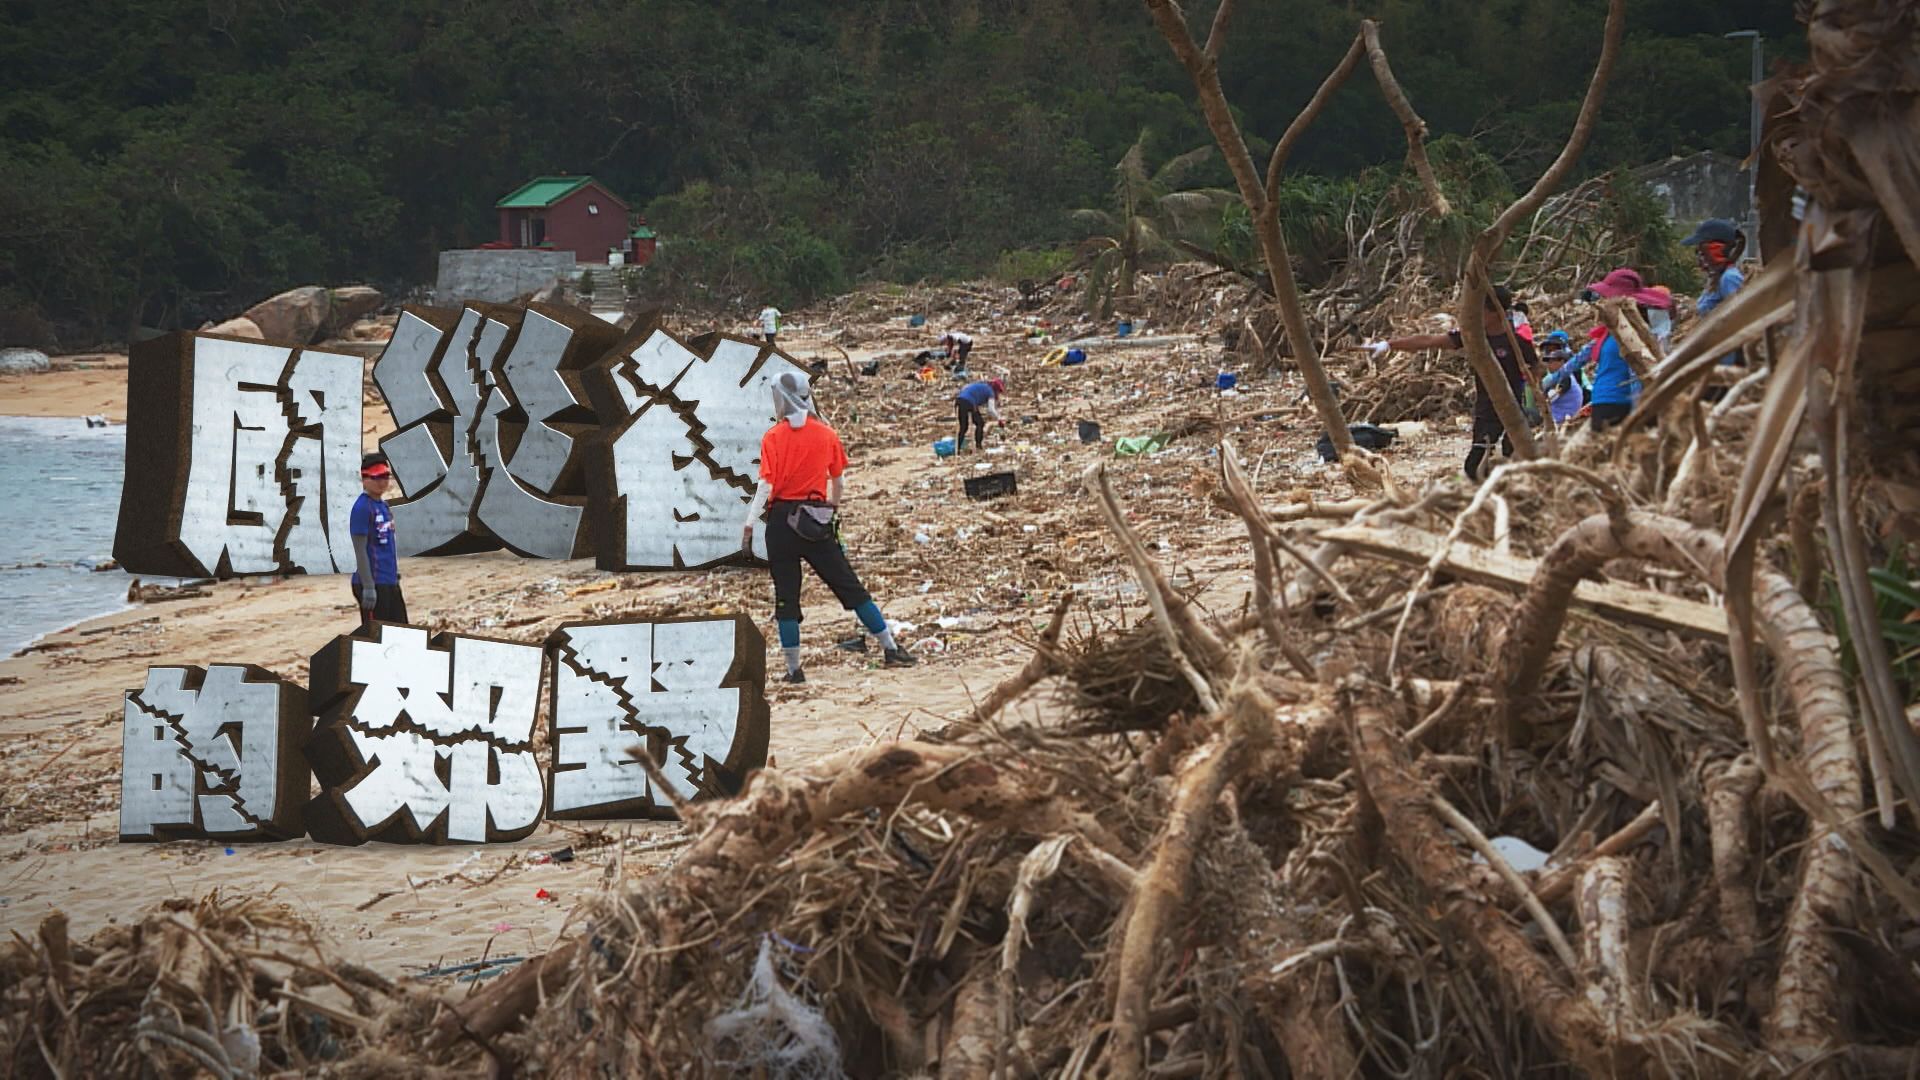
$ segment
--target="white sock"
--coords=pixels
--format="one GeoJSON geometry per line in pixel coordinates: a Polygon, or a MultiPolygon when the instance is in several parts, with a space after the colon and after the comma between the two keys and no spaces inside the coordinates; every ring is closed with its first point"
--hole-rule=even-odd
{"type": "Polygon", "coordinates": [[[801,650],[799,646],[782,648],[789,674],[801,670],[801,650]]]}
{"type": "Polygon", "coordinates": [[[882,630],[875,635],[879,641],[883,649],[889,651],[894,651],[897,647],[893,634],[890,628],[882,630]]]}

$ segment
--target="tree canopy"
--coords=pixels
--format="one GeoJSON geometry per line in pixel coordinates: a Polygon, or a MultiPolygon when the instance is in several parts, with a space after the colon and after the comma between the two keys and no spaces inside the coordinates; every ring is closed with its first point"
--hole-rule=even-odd
{"type": "MultiPolygon", "coordinates": [[[[1054,247],[1083,237],[1069,211],[1109,200],[1115,163],[1142,137],[1146,160],[1162,162],[1210,142],[1183,74],[1135,0],[956,0],[952,3],[689,0],[12,0],[0,40],[0,338],[72,345],[124,336],[133,325],[192,326],[294,283],[368,280],[392,289],[430,280],[437,250],[492,239],[494,201],[536,173],[591,173],[647,212],[662,234],[660,274],[729,302],[772,291],[787,306],[869,275],[908,278],[981,272],[1011,250],[1054,247]]],[[[1251,139],[1274,139],[1347,46],[1362,15],[1379,18],[1399,78],[1436,135],[1465,136],[1517,184],[1534,176],[1563,140],[1597,50],[1605,6],[1597,0],[1246,0],[1222,62],[1225,87],[1251,139]]],[[[1788,0],[1634,1],[1622,63],[1582,169],[1591,172],[1708,148],[1745,155],[1748,51],[1721,33],[1756,27],[1774,52],[1805,52],[1788,0]]],[[[1398,165],[1404,149],[1399,125],[1374,93],[1339,95],[1292,159],[1289,172],[1339,179],[1398,165]]],[[[1193,185],[1224,183],[1224,170],[1192,177],[1193,185]]]]}

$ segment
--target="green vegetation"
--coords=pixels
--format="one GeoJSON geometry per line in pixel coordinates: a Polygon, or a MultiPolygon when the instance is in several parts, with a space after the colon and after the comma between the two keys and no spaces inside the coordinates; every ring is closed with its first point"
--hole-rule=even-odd
{"type": "MultiPolygon", "coordinates": [[[[658,263],[637,275],[641,295],[790,306],[857,281],[988,272],[1010,251],[1056,252],[1085,236],[1068,211],[1109,202],[1114,163],[1135,147],[1152,163],[1210,143],[1185,78],[1136,0],[965,0],[950,4],[623,0],[280,0],[266,5],[228,0],[12,0],[0,44],[0,340],[71,346],[124,338],[135,326],[195,325],[295,283],[368,280],[394,291],[430,280],[438,250],[492,239],[495,201],[538,175],[591,173],[644,209],[661,235],[658,263]]],[[[1598,48],[1603,4],[1539,0],[1266,0],[1241,6],[1223,62],[1226,91],[1254,139],[1274,139],[1345,48],[1362,14],[1380,17],[1397,74],[1436,135],[1436,168],[1448,135],[1509,184],[1534,177],[1563,140],[1598,48]]],[[[1804,49],[1787,0],[1630,1],[1630,39],[1582,172],[1587,174],[1704,148],[1745,153],[1747,51],[1720,33],[1756,25],[1775,51],[1804,49]]],[[[1401,131],[1377,95],[1358,81],[1337,98],[1293,157],[1287,199],[1326,208],[1403,192],[1401,131]]],[[[1332,218],[1288,219],[1311,277],[1313,249],[1332,218]]],[[[1207,225],[1208,247],[1231,251],[1232,219],[1207,225]]],[[[1225,186],[1217,159],[1188,183],[1225,186]]],[[[1212,7],[1202,0],[1188,14],[1204,28],[1212,7]]]]}
{"type": "Polygon", "coordinates": [[[1086,275],[1085,297],[1089,311],[1102,316],[1110,314],[1116,302],[1131,301],[1137,275],[1148,257],[1176,254],[1175,241],[1200,234],[1206,226],[1217,227],[1223,211],[1238,201],[1238,195],[1220,188],[1182,189],[1185,180],[1216,154],[1213,146],[1205,146],[1177,155],[1150,174],[1145,161],[1149,134],[1144,129],[1113,169],[1112,209],[1084,208],[1073,211],[1074,220],[1095,231],[1089,242],[1094,254],[1086,275]]]}

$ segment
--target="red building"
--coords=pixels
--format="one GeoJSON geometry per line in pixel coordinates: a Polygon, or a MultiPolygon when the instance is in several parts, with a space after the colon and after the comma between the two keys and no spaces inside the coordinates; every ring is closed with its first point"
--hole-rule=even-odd
{"type": "Polygon", "coordinates": [[[498,243],[490,246],[571,251],[580,263],[606,263],[610,252],[622,252],[626,264],[642,265],[653,255],[653,231],[633,222],[629,205],[590,176],[545,176],[535,178],[497,202],[500,230],[498,243]]]}

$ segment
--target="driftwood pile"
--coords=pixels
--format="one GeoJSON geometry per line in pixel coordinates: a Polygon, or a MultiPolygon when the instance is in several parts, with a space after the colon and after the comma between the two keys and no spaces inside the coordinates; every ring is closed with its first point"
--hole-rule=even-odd
{"type": "Polygon", "coordinates": [[[1449,484],[1362,501],[1264,506],[1228,442],[1218,448],[1216,489],[1246,526],[1252,587],[1237,609],[1177,591],[1096,465],[1087,492],[1153,612],[1136,626],[1096,627],[1066,593],[1023,669],[947,730],[755,775],[740,798],[681,809],[692,841],[665,871],[613,885],[571,940],[463,1001],[405,994],[266,941],[294,930],[280,915],[210,902],[72,945],[57,919],[0,953],[0,1056],[11,1075],[240,1075],[320,1068],[338,1075],[768,1076],[1908,1076],[1920,1074],[1920,836],[1914,730],[1879,633],[1856,590],[1882,534],[1916,532],[1913,424],[1876,394],[1913,371],[1917,192],[1913,125],[1848,105],[1880,49],[1917,40],[1912,5],[1820,2],[1812,70],[1772,87],[1777,116],[1845,121],[1790,133],[1778,156],[1815,201],[1757,280],[1663,359],[1624,312],[1608,316],[1652,381],[1633,431],[1548,441],[1556,456],[1503,466],[1475,491],[1449,484]],[[1711,406],[1693,392],[1727,347],[1774,332],[1774,369],[1711,406]],[[1896,162],[1860,181],[1822,174],[1820,162],[1869,160],[1896,162]],[[1007,706],[1050,695],[1064,705],[1035,722],[1007,706]],[[1858,468],[1862,432],[1885,440],[1875,468],[1858,468]],[[1794,442],[1805,418],[1818,454],[1794,442]],[[1838,137],[1852,154],[1811,152],[1838,137]]]}

